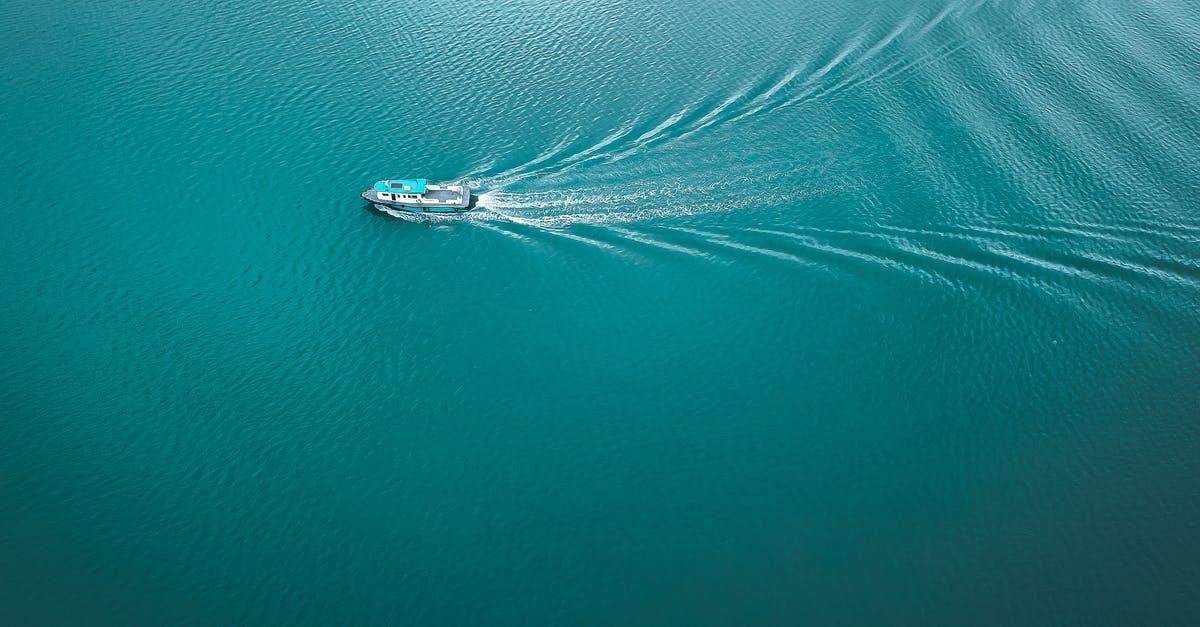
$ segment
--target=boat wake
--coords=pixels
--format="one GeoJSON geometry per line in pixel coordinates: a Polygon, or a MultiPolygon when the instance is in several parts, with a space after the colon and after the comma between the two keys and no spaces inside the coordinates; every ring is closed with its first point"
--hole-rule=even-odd
{"type": "MultiPolygon", "coordinates": [[[[869,84],[898,77],[957,50],[977,27],[972,21],[992,0],[953,0],[945,4],[891,18],[862,24],[843,39],[836,39],[819,51],[775,51],[785,59],[791,54],[794,61],[741,84],[728,93],[710,95],[663,112],[642,112],[595,140],[582,127],[565,133],[563,139],[522,163],[506,166],[493,161],[459,180],[475,188],[504,189],[529,180],[551,179],[588,166],[616,163],[658,147],[671,146],[741,122],[807,103],[817,103],[869,84]]],[[[1022,11],[1010,8],[1009,22],[1015,22],[1022,11]]]]}
{"type": "Polygon", "coordinates": [[[638,177],[619,186],[594,185],[544,190],[491,189],[477,196],[476,209],[468,214],[472,220],[498,220],[541,227],[556,228],[574,225],[596,225],[642,223],[758,208],[765,209],[789,206],[803,199],[830,194],[847,186],[833,180],[811,181],[805,188],[795,184],[813,171],[807,170],[799,176],[779,164],[760,165],[746,174],[716,178],[691,175],[638,177]]]}
{"type": "Polygon", "coordinates": [[[1059,225],[1019,228],[986,225],[915,228],[882,224],[854,228],[681,226],[676,223],[634,223],[616,215],[597,221],[563,222],[548,218],[516,218],[497,212],[473,223],[488,231],[528,243],[556,242],[601,251],[627,259],[675,256],[724,265],[766,261],[818,273],[855,274],[864,279],[885,282],[903,281],[954,292],[1009,288],[1005,285],[1051,293],[1076,294],[1073,282],[1083,281],[1098,289],[1143,299],[1156,299],[1163,288],[1200,290],[1200,267],[1193,260],[1179,254],[1179,243],[1194,238],[1197,232],[1155,233],[1151,239],[1139,228],[1113,230],[1110,226],[1059,225]]]}

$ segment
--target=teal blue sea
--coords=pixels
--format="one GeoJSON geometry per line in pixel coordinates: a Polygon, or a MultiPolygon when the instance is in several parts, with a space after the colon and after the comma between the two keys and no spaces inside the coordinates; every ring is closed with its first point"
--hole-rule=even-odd
{"type": "Polygon", "coordinates": [[[1200,624],[1200,4],[1183,0],[574,0],[2,1],[0,14],[0,625],[401,625],[1192,626],[1200,624]],[[468,183],[479,195],[477,210],[455,219],[407,219],[365,204],[357,194],[378,179],[407,177],[468,183]]]}

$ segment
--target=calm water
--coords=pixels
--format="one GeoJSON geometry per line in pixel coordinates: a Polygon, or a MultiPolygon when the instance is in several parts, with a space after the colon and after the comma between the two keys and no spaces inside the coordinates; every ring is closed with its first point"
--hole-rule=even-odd
{"type": "Polygon", "coordinates": [[[1196,625],[1200,615],[1200,8],[1188,1],[725,1],[295,2],[6,0],[0,7],[0,616],[3,624],[816,625],[1196,625]],[[459,220],[408,222],[365,207],[356,194],[376,179],[408,175],[467,182],[482,192],[479,211],[459,220]]]}

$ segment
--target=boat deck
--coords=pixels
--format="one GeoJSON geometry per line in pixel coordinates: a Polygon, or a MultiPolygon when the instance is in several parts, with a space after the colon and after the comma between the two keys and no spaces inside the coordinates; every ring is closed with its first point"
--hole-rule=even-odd
{"type": "Polygon", "coordinates": [[[455,190],[437,189],[428,189],[424,195],[425,198],[439,201],[455,201],[461,199],[461,193],[455,190]]]}
{"type": "Polygon", "coordinates": [[[373,203],[409,212],[454,212],[471,209],[471,199],[470,190],[465,186],[431,186],[427,187],[420,198],[398,200],[382,198],[377,190],[371,189],[362,192],[361,196],[366,200],[373,203]]]}

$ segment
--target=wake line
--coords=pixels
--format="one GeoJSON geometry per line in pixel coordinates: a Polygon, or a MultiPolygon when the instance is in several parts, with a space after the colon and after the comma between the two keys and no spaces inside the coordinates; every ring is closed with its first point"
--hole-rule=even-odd
{"type": "MultiPolygon", "coordinates": [[[[594,144],[571,153],[570,148],[581,137],[576,133],[525,163],[494,174],[465,179],[474,186],[502,188],[533,177],[550,174],[559,174],[588,163],[621,161],[658,144],[672,144],[689,138],[703,130],[740,121],[757,114],[768,113],[817,98],[826,97],[845,88],[855,87],[886,76],[888,72],[899,73],[914,66],[915,62],[898,60],[865,77],[860,73],[851,74],[830,85],[826,80],[839,67],[860,67],[895,43],[914,26],[915,18],[908,14],[876,41],[856,56],[868,44],[866,30],[861,30],[840,46],[826,62],[806,74],[805,70],[813,65],[811,60],[796,64],[775,81],[752,81],[758,88],[744,87],[706,105],[691,103],[666,116],[648,129],[637,134],[638,119],[620,126],[594,144]],[[798,93],[786,93],[793,87],[801,88],[798,93]]],[[[983,0],[966,9],[958,2],[949,2],[909,40],[910,44],[919,40],[953,16],[958,17],[974,12],[988,0],[983,0]]]]}
{"type": "MultiPolygon", "coordinates": [[[[862,48],[866,40],[865,31],[860,31],[838,49],[832,58],[823,65],[800,79],[805,69],[811,65],[811,60],[794,66],[781,78],[762,91],[744,89],[730,95],[693,122],[665,125],[662,139],[683,140],[701,130],[715,125],[737,122],[756,114],[767,113],[816,98],[827,97],[844,88],[860,86],[885,75],[888,70],[899,68],[895,73],[900,73],[933,56],[952,53],[957,47],[947,51],[944,46],[914,62],[897,61],[871,75],[853,74],[832,85],[823,85],[823,79],[840,66],[855,67],[864,64],[899,39],[912,28],[916,19],[909,14],[864,52],[856,57],[854,53],[862,48]],[[795,94],[783,95],[792,84],[805,89],[795,94]],[[664,131],[679,125],[679,132],[672,136],[664,131]]],[[[950,2],[919,30],[907,43],[912,44],[923,38],[952,16],[956,19],[973,14],[990,0],[980,0],[967,8],[960,2],[950,2]]],[[[661,138],[645,139],[640,145],[646,145],[661,138]]],[[[677,116],[668,121],[679,121],[677,116]]]]}
{"type": "Polygon", "coordinates": [[[553,229],[579,225],[605,225],[638,223],[661,219],[670,219],[744,209],[754,204],[754,199],[729,200],[713,202],[694,202],[682,196],[669,196],[655,201],[656,194],[648,192],[617,197],[570,197],[562,199],[530,199],[520,195],[490,193],[480,197],[477,210],[464,215],[473,219],[496,220],[553,229]]]}
{"type": "MultiPolygon", "coordinates": [[[[1097,232],[1066,227],[1028,227],[957,226],[925,229],[880,224],[865,229],[804,227],[788,229],[754,228],[727,231],[677,226],[638,228],[622,224],[668,215],[685,215],[676,209],[648,211],[565,214],[527,217],[490,209],[472,218],[480,227],[529,244],[551,237],[569,240],[624,257],[635,255],[629,246],[642,246],[691,258],[723,263],[732,261],[727,253],[765,257],[809,268],[834,268],[847,261],[903,274],[948,289],[961,289],[972,282],[962,276],[962,270],[1054,292],[1061,288],[1065,277],[1120,291],[1142,289],[1137,283],[1149,279],[1192,289],[1200,287],[1200,267],[1158,251],[1078,250],[1069,245],[1048,250],[1029,250],[1067,235],[1077,238],[1077,243],[1090,243],[1097,232]],[[608,236],[584,236],[573,230],[578,225],[595,227],[608,236]],[[683,234],[684,238],[668,241],[657,235],[666,232],[683,234]],[[497,221],[533,230],[524,232],[501,227],[497,221]],[[766,236],[749,243],[744,236],[752,233],[766,236]]],[[[1110,243],[1127,242],[1119,237],[1110,243]]]]}
{"type": "MultiPolygon", "coordinates": [[[[946,24],[976,12],[990,0],[980,0],[972,4],[955,1],[947,2],[932,18],[920,21],[911,13],[901,18],[876,39],[869,37],[870,28],[864,27],[832,51],[832,55],[817,66],[816,58],[810,58],[785,70],[773,80],[765,79],[753,81],[719,98],[706,99],[688,104],[653,123],[653,117],[640,116],[617,127],[594,143],[577,148],[583,135],[573,133],[526,162],[495,173],[488,173],[495,165],[495,161],[458,181],[473,187],[504,191],[507,187],[532,178],[558,175],[590,164],[619,162],[658,145],[671,145],[688,139],[703,131],[737,123],[753,116],[772,113],[781,109],[830,97],[876,80],[888,79],[952,53],[967,44],[956,38],[915,59],[898,58],[880,68],[870,61],[880,58],[884,51],[895,46],[911,46],[946,24]]],[[[492,197],[492,202],[504,202],[501,197],[492,197]]]]}
{"type": "Polygon", "coordinates": [[[909,28],[914,18],[910,15],[903,18],[896,27],[882,39],[866,51],[862,56],[855,60],[854,64],[859,64],[872,58],[889,45],[900,35],[909,28]]]}
{"type": "MultiPolygon", "coordinates": [[[[817,85],[773,104],[760,107],[755,113],[764,111],[768,113],[818,99],[829,98],[843,91],[857,88],[877,80],[887,80],[919,66],[945,57],[970,44],[970,40],[947,42],[929,53],[911,61],[899,59],[864,77],[860,74],[853,74],[826,88],[817,85]]],[[[971,15],[990,0],[981,0],[968,8],[954,12],[962,4],[950,3],[939,12],[937,16],[927,23],[906,43],[910,45],[917,43],[954,13],[956,19],[971,15]]],[[[890,45],[912,26],[915,19],[911,14],[905,18],[887,35],[859,57],[850,62],[851,67],[861,65],[890,45]]]]}
{"type": "MultiPolygon", "coordinates": [[[[656,125],[632,138],[637,121],[623,125],[594,145],[571,154],[564,154],[569,145],[578,139],[577,135],[561,142],[527,162],[496,174],[484,175],[477,179],[465,176],[464,181],[476,186],[503,187],[537,175],[563,172],[583,163],[602,159],[612,163],[627,158],[655,144],[681,140],[711,126],[742,117],[748,103],[764,103],[798,76],[802,67],[791,68],[784,78],[756,95],[748,87],[733,92],[709,107],[698,107],[694,102],[664,118],[656,125]],[[740,100],[744,106],[736,106],[740,100]]],[[[861,46],[863,35],[859,34],[827,64],[805,79],[806,84],[820,77],[842,61],[854,50],[861,46]]]]}
{"type": "Polygon", "coordinates": [[[917,264],[911,268],[919,272],[928,272],[921,267],[922,259],[962,267],[990,275],[999,275],[1019,281],[1035,278],[1032,274],[1016,270],[1022,267],[1032,269],[1037,273],[1080,278],[1095,284],[1108,284],[1113,275],[1134,275],[1192,287],[1197,285],[1200,269],[1186,264],[1179,266],[1176,260],[1148,256],[1144,251],[1135,251],[1148,263],[1140,264],[1092,251],[1058,249],[1036,253],[1021,250],[1005,239],[1014,238],[1020,242],[1043,241],[1041,237],[993,228],[959,228],[943,231],[879,225],[880,232],[846,229],[805,228],[798,232],[752,228],[746,230],[793,239],[826,252],[856,257],[865,260],[870,257],[883,262],[881,258],[857,250],[820,243],[814,235],[838,235],[885,243],[891,252],[909,255],[917,264]],[[943,238],[970,244],[973,250],[969,256],[938,251],[930,242],[916,242],[905,235],[943,238]]]}
{"type": "Polygon", "coordinates": [[[615,227],[610,227],[610,230],[630,241],[670,251],[684,254],[693,257],[712,258],[711,254],[692,248],[662,241],[634,231],[625,228],[615,227]]]}
{"type": "MultiPolygon", "coordinates": [[[[856,81],[848,80],[831,88],[827,92],[819,95],[824,96],[845,90],[852,89],[877,80],[890,80],[913,70],[920,70],[974,43],[971,38],[947,41],[919,58],[907,61],[897,59],[864,79],[856,81]]],[[[1014,16],[1016,18],[1000,29],[990,32],[994,37],[1001,37],[1025,24],[1036,16],[1032,12],[1014,16]]],[[[982,0],[958,12],[954,17],[962,17],[972,15],[992,0],[982,0]]],[[[923,29],[923,34],[927,34],[929,30],[923,29]]]]}
{"type": "Polygon", "coordinates": [[[814,266],[814,262],[786,252],[754,246],[735,241],[727,235],[689,228],[678,227],[673,230],[698,236],[709,244],[734,250],[764,256],[805,266],[814,266]]]}

